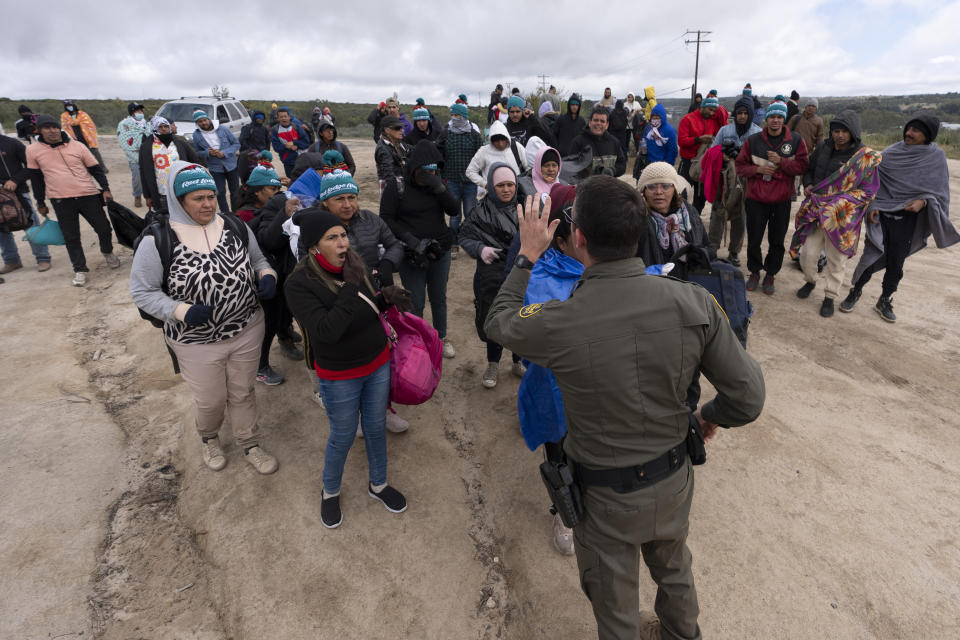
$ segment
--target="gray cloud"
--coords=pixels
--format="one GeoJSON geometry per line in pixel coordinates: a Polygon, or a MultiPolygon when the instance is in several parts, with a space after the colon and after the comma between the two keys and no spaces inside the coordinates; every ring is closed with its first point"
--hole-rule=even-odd
{"type": "Polygon", "coordinates": [[[799,89],[803,95],[842,95],[953,90],[957,84],[956,65],[928,63],[951,53],[949,26],[960,22],[960,2],[911,1],[929,8],[930,22],[913,26],[914,38],[881,46],[846,39],[842,25],[830,25],[816,14],[818,3],[791,7],[790,19],[771,24],[767,12],[718,12],[715,1],[684,2],[681,12],[663,4],[653,15],[636,2],[618,1],[595,5],[565,0],[504,5],[484,3],[437,3],[417,5],[373,0],[332,5],[305,1],[217,3],[138,3],[102,0],[72,12],[67,2],[39,18],[33,7],[21,2],[6,12],[16,25],[0,43],[0,71],[4,80],[2,93],[17,99],[72,96],[77,98],[166,97],[207,93],[214,83],[226,84],[237,97],[269,99],[313,99],[374,102],[396,91],[405,103],[421,95],[430,103],[450,103],[460,91],[484,102],[493,84],[513,82],[527,92],[537,87],[537,74],[548,73],[550,84],[594,98],[608,85],[618,96],[653,84],[660,94],[683,96],[693,76],[693,47],[684,43],[687,25],[714,31],[701,53],[700,89],[718,88],[722,95],[735,95],[747,80],[764,96],[799,89]]]}

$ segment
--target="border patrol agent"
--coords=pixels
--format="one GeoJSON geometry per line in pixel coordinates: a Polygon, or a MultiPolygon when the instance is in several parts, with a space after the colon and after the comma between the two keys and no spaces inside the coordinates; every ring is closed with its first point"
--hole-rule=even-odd
{"type": "MultiPolygon", "coordinates": [[[[692,558],[686,543],[694,482],[684,445],[690,421],[684,395],[695,373],[700,369],[718,392],[697,416],[707,441],[715,435],[718,427],[740,426],[756,419],[763,407],[765,388],[760,366],[743,350],[716,300],[700,286],[666,277],[646,275],[642,260],[632,257],[645,226],[638,191],[612,177],[596,176],[579,184],[572,217],[574,248],[586,269],[568,301],[522,306],[531,266],[549,245],[556,224],[536,215],[539,198],[527,200],[526,215],[519,211],[521,250],[488,315],[485,330],[492,340],[553,371],[563,394],[568,430],[563,447],[582,487],[585,515],[573,531],[582,589],[592,604],[601,640],[646,638],[700,640],[698,601],[691,568],[692,558]],[[639,559],[641,555],[658,587],[654,615],[638,611],[639,559]]],[[[541,208],[549,211],[549,198],[541,208]]]]}

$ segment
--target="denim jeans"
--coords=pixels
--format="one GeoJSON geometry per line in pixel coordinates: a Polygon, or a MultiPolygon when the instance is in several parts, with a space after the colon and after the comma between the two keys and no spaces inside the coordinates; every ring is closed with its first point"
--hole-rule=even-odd
{"type": "Polygon", "coordinates": [[[413,305],[413,313],[422,318],[428,292],[429,294],[433,326],[437,331],[441,339],[445,338],[447,327],[447,318],[446,291],[451,261],[451,255],[449,250],[437,261],[430,260],[426,271],[413,266],[404,259],[399,266],[399,272],[403,286],[411,292],[411,298],[413,305]]]}
{"type": "Polygon", "coordinates": [[[364,377],[347,380],[330,380],[320,379],[319,384],[330,426],[330,431],[326,447],[322,476],[324,489],[328,493],[339,493],[345,462],[349,451],[356,438],[358,420],[362,420],[362,427],[368,461],[370,482],[375,485],[385,484],[387,480],[386,417],[390,388],[390,363],[387,362],[374,372],[364,377]]]}
{"type": "Polygon", "coordinates": [[[462,222],[477,204],[477,186],[471,182],[460,183],[460,182],[450,181],[446,183],[447,188],[457,201],[459,202],[462,213],[452,217],[451,216],[449,225],[453,234],[453,245],[458,244],[459,229],[462,222]]]}
{"type": "Polygon", "coordinates": [[[142,187],[139,166],[139,162],[128,159],[128,164],[131,172],[132,180],[132,194],[134,198],[138,198],[142,196],[143,192],[142,187]]]}
{"type": "MultiPolygon", "coordinates": [[[[21,259],[16,245],[16,241],[13,232],[6,232],[0,231],[0,254],[5,264],[13,264],[20,263],[21,259]]],[[[39,263],[51,261],[49,250],[47,246],[29,243],[32,252],[38,264],[39,263]]],[[[28,196],[24,196],[22,200],[31,208],[34,225],[41,225],[41,220],[28,196]]]]}
{"type": "Polygon", "coordinates": [[[226,213],[232,211],[231,202],[239,190],[238,169],[221,173],[211,172],[213,178],[217,188],[217,198],[221,213],[226,213]],[[229,184],[230,197],[228,201],[226,190],[229,184]]]}

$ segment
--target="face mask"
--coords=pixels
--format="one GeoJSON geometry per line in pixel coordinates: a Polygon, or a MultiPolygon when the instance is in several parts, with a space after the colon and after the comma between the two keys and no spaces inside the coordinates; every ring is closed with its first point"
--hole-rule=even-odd
{"type": "Polygon", "coordinates": [[[144,114],[139,112],[133,114],[135,119],[141,122],[144,118],[144,114]]]}
{"type": "Polygon", "coordinates": [[[651,126],[658,129],[661,124],[661,120],[658,118],[654,118],[650,120],[650,122],[651,126]]]}
{"type": "Polygon", "coordinates": [[[72,113],[74,111],[74,107],[70,106],[66,107],[66,109],[67,111],[72,113]]]}

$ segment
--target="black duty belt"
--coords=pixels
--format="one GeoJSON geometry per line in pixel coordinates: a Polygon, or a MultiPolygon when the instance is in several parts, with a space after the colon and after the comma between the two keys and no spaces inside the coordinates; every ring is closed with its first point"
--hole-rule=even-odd
{"type": "Polygon", "coordinates": [[[620,493],[625,493],[653,485],[666,478],[679,468],[683,466],[686,458],[686,446],[682,444],[671,449],[657,458],[641,465],[627,467],[607,469],[592,469],[574,461],[575,478],[583,485],[609,487],[620,493]]]}

